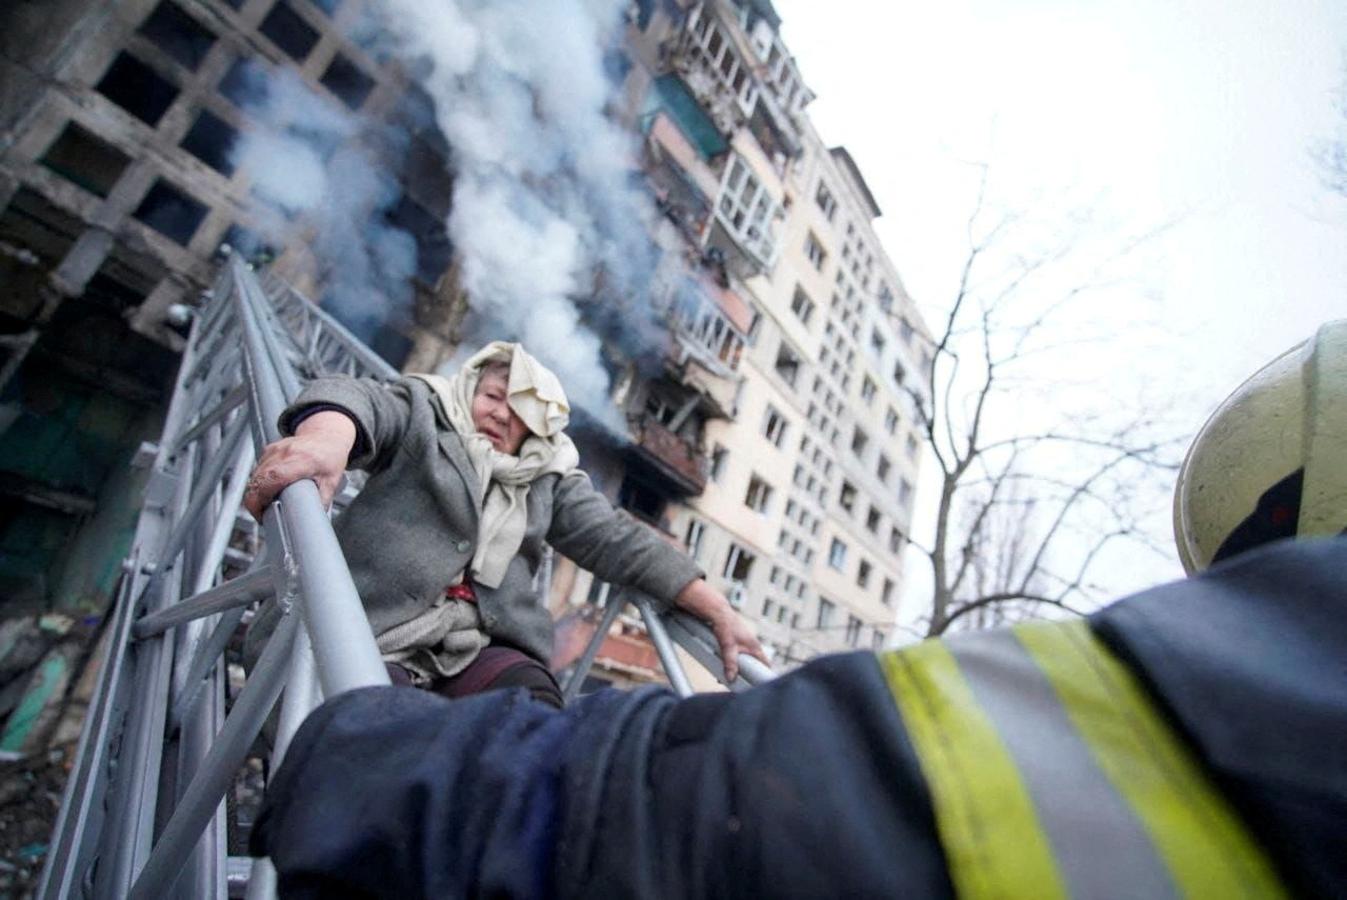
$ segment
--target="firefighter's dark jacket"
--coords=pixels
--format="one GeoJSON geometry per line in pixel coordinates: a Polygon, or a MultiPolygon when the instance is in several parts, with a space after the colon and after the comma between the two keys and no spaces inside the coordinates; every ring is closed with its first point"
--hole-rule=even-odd
{"type": "MultiPolygon", "coordinates": [[[[452,702],[413,689],[377,688],[352,692],[325,703],[300,729],[271,787],[253,836],[252,851],[271,855],[284,896],[454,897],[467,895],[626,897],[776,896],[945,897],[954,893],[928,787],[894,696],[874,653],[829,656],[738,697],[707,695],[680,701],[661,689],[592,694],[561,713],[531,702],[520,692],[487,694],[452,702]]],[[[1131,669],[1270,859],[1288,889],[1312,897],[1347,893],[1347,539],[1277,544],[1249,552],[1205,574],[1119,601],[1089,619],[1093,634],[1131,669]]]]}

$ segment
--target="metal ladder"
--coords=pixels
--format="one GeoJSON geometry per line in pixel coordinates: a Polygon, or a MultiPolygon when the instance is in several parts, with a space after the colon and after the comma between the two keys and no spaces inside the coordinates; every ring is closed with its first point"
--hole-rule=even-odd
{"type": "MultiPolygon", "coordinates": [[[[169,896],[208,898],[275,896],[275,874],[267,861],[227,856],[225,797],[278,699],[281,709],[269,759],[274,771],[301,721],[324,697],[389,681],[316,485],[306,479],[285,489],[252,537],[258,552],[238,552],[236,534],[256,529],[239,505],[259,448],[278,438],[277,417],[307,379],[332,373],[392,380],[397,373],[334,319],[277,279],[260,280],[238,255],[230,256],[194,318],[153,465],[143,507],[104,638],[99,680],[86,717],[39,888],[38,897],[149,898],[169,896]],[[254,602],[275,596],[285,613],[226,715],[226,648],[254,602]]],[[[693,689],[673,647],[680,645],[723,682],[724,673],[713,636],[703,623],[681,612],[657,613],[651,599],[637,592],[605,589],[607,600],[594,635],[564,688],[567,700],[575,696],[616,617],[630,604],[637,608],[674,690],[686,697],[693,689]]],[[[735,691],[773,677],[761,662],[741,654],[735,691]]],[[[360,483],[356,474],[343,496],[347,503],[360,483]]]]}

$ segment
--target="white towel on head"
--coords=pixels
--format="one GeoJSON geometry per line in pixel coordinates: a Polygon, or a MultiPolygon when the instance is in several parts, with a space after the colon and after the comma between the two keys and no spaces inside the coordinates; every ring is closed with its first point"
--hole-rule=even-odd
{"type": "Polygon", "coordinates": [[[476,500],[480,516],[476,552],[464,575],[487,587],[498,588],[521,543],[527,524],[526,499],[531,482],[548,473],[566,474],[578,466],[578,451],[562,430],[569,420],[569,405],[558,378],[517,344],[496,341],[488,344],[471,357],[454,376],[414,375],[432,387],[449,422],[460,435],[483,492],[476,500]],[[483,365],[497,360],[511,362],[507,388],[508,403],[530,430],[515,456],[496,451],[487,438],[477,432],[471,416],[472,401],[483,365]]]}
{"type": "Polygon", "coordinates": [[[570,407],[564,391],[557,376],[528,353],[518,344],[512,344],[513,351],[507,389],[508,403],[533,434],[546,438],[562,432],[568,423],[570,407]]]}

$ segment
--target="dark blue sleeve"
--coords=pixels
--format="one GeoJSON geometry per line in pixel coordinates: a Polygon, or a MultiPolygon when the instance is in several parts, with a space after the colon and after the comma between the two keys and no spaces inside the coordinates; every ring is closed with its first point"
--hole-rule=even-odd
{"type": "Polygon", "coordinates": [[[1095,632],[1138,672],[1280,866],[1285,877],[1308,896],[1342,896],[1347,890],[1347,538],[1307,541],[1283,541],[1239,555],[1195,578],[1156,588],[1110,606],[1090,619],[1095,632]]]}
{"type": "Polygon", "coordinates": [[[411,688],[385,687],[350,692],[324,704],[305,721],[272,782],[251,838],[253,852],[269,854],[277,869],[281,896],[301,898],[343,896],[451,898],[475,895],[551,897],[551,863],[556,837],[557,777],[564,745],[576,720],[527,699],[525,691],[486,694],[454,702],[411,688]]]}
{"type": "Polygon", "coordinates": [[[272,857],[284,897],[351,895],[410,897],[483,895],[525,897],[953,896],[924,783],[874,654],[859,653],[823,659],[743,695],[704,695],[680,701],[664,690],[604,691],[560,711],[527,701],[523,692],[494,692],[451,702],[408,688],[365,689],[335,698],[316,711],[299,731],[271,787],[253,836],[252,851],[272,857]]]}

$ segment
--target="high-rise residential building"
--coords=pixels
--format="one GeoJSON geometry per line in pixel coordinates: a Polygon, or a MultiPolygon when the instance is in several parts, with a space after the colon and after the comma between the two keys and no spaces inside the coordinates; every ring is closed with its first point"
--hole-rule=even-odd
{"type": "Polygon", "coordinates": [[[626,48],[631,66],[624,86],[644,138],[642,164],[669,225],[694,256],[707,283],[700,314],[674,319],[692,358],[709,356],[729,403],[654,401],[645,409],[683,427],[703,409],[711,412],[685,434],[699,444],[708,462],[705,488],[664,509],[662,521],[757,628],[780,662],[789,665],[825,651],[884,644],[895,620],[922,445],[912,399],[925,391],[931,348],[924,324],[872,226],[881,209],[845,147],[826,147],[805,111],[813,97],[779,32],[780,21],[769,2],[709,1],[689,4],[634,3],[626,48]]]}
{"type": "MultiPolygon", "coordinates": [[[[365,0],[49,0],[0,10],[0,435],[0,584],[10,613],[40,609],[107,607],[140,502],[143,471],[130,466],[143,442],[155,440],[188,309],[209,285],[220,245],[236,247],[342,317],[393,364],[421,372],[446,362],[469,334],[474,301],[461,290],[460,253],[445,224],[454,206],[454,156],[416,66],[392,55],[365,0]],[[397,302],[353,310],[343,295],[374,268],[397,302]],[[354,222],[379,252],[333,254],[333,242],[354,222]],[[249,148],[248,138],[263,132],[286,141],[249,148]]],[[[823,651],[883,643],[895,619],[920,454],[911,397],[924,391],[929,337],[871,223],[881,212],[849,152],[825,144],[807,118],[811,94],[783,42],[770,0],[633,2],[604,61],[615,90],[608,111],[636,136],[632,158],[613,160],[653,201],[648,302],[627,312],[653,340],[633,346],[596,321],[616,414],[578,413],[575,432],[585,467],[609,498],[689,550],[787,666],[823,651]]],[[[565,648],[582,641],[591,601],[606,590],[564,560],[556,561],[551,594],[565,648]]],[[[608,674],[638,680],[653,678],[653,656],[635,634],[613,635],[608,674]]],[[[604,312],[580,298],[579,315],[601,321],[604,312]]]]}

